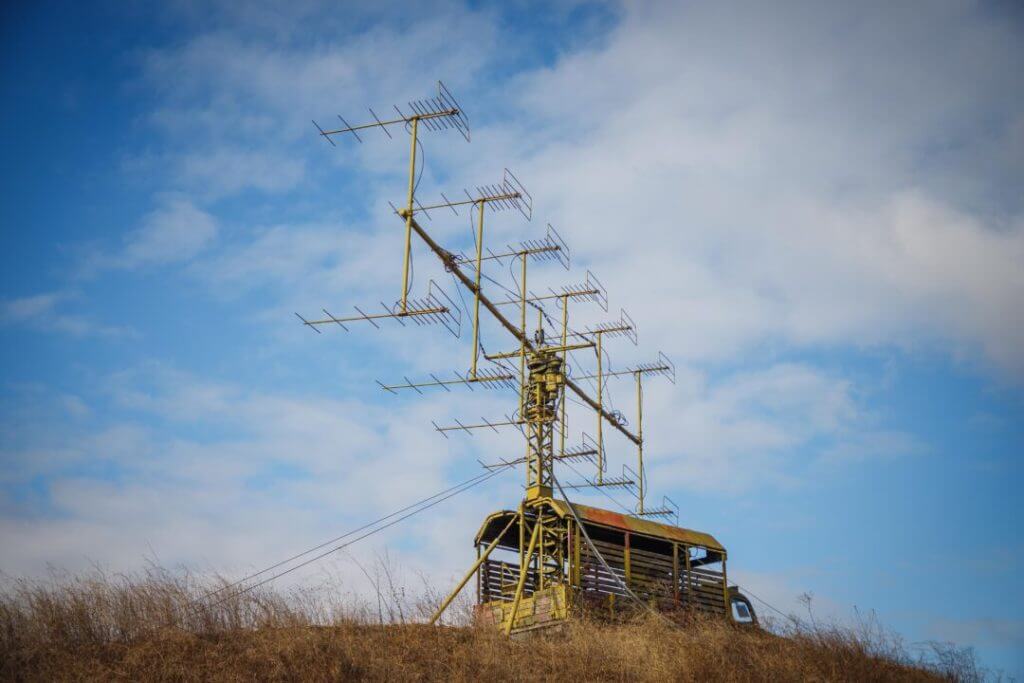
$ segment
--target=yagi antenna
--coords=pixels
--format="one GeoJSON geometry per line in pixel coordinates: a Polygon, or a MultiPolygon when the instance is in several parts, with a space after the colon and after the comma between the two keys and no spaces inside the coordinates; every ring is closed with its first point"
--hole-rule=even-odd
{"type": "MultiPolygon", "coordinates": [[[[588,442],[589,437],[584,433],[584,441],[580,444],[567,449],[564,453],[554,454],[553,457],[556,461],[563,462],[570,462],[595,464],[594,456],[597,454],[596,448],[592,441],[588,442]]],[[[494,463],[485,463],[478,460],[482,467],[489,470],[503,469],[508,466],[522,464],[527,461],[527,457],[523,456],[510,460],[499,458],[498,462],[494,463]]]]}
{"type": "MultiPolygon", "coordinates": [[[[645,376],[661,376],[666,378],[675,385],[675,365],[663,353],[659,351],[657,360],[645,363],[640,363],[618,370],[608,370],[603,372],[601,376],[606,379],[614,377],[631,376],[640,373],[645,376]]],[[[573,375],[574,379],[583,380],[597,379],[598,374],[585,374],[583,375],[573,375]]]]}
{"type": "Polygon", "coordinates": [[[319,328],[325,326],[337,326],[347,332],[351,323],[366,322],[379,330],[378,321],[389,319],[394,320],[404,326],[406,321],[410,321],[419,326],[439,324],[446,328],[454,337],[459,338],[461,329],[461,311],[441,287],[431,280],[425,297],[421,299],[411,298],[412,307],[402,312],[397,303],[390,306],[381,301],[380,310],[372,309],[368,312],[357,306],[352,306],[357,314],[336,315],[325,309],[321,309],[326,318],[310,320],[296,312],[295,314],[304,325],[319,333],[319,328]]]}
{"type": "Polygon", "coordinates": [[[523,421],[506,415],[504,419],[492,422],[482,416],[479,423],[465,424],[454,418],[455,425],[440,426],[435,423],[432,423],[436,431],[437,431],[447,438],[447,433],[452,432],[464,432],[470,435],[476,430],[485,429],[489,429],[495,432],[499,432],[498,427],[514,426],[521,429],[523,421]]]}
{"type": "Polygon", "coordinates": [[[441,193],[442,200],[426,206],[418,205],[417,210],[425,213],[430,210],[447,208],[459,216],[458,207],[472,206],[482,208],[484,204],[493,211],[500,211],[512,209],[518,210],[528,221],[532,219],[533,200],[530,194],[512,172],[506,168],[500,183],[474,186],[473,192],[465,188],[461,191],[466,198],[454,200],[448,198],[445,194],[441,193]]]}
{"type": "Polygon", "coordinates": [[[572,490],[606,488],[630,490],[636,486],[637,478],[635,474],[625,463],[622,467],[622,475],[619,477],[605,477],[598,481],[585,478],[582,482],[570,483],[563,485],[563,488],[572,490]]]}
{"type": "Polygon", "coordinates": [[[570,332],[568,336],[586,338],[595,338],[599,336],[611,337],[624,337],[636,345],[638,340],[635,324],[630,316],[626,313],[624,309],[620,309],[620,315],[619,320],[601,322],[579,331],[570,332]]]}
{"type": "MultiPolygon", "coordinates": [[[[660,507],[646,509],[641,512],[638,511],[634,513],[639,516],[656,517],[673,520],[677,525],[679,516],[679,507],[672,499],[667,496],[663,495],[660,507]]],[[[631,491],[635,497],[638,495],[631,491]]]]}
{"type": "Polygon", "coordinates": [[[405,112],[394,104],[396,118],[382,120],[372,108],[368,108],[373,121],[354,125],[350,124],[341,114],[336,115],[343,127],[326,130],[314,120],[313,123],[321,136],[334,145],[333,136],[351,134],[357,142],[362,143],[359,132],[379,127],[390,139],[389,127],[399,125],[409,128],[421,124],[430,131],[439,131],[454,128],[469,142],[470,138],[469,122],[462,108],[442,81],[437,81],[438,91],[436,97],[409,101],[405,112]]]}
{"type": "Polygon", "coordinates": [[[384,121],[370,108],[373,122],[351,125],[342,115],[337,115],[344,127],[325,131],[320,125],[313,121],[320,135],[334,145],[332,136],[351,134],[359,143],[363,142],[358,132],[373,128],[379,128],[390,137],[389,127],[401,124],[409,132],[411,140],[407,198],[404,208],[396,212],[406,221],[401,298],[398,307],[402,317],[408,314],[408,303],[411,256],[411,238],[414,211],[421,206],[415,197],[417,183],[417,150],[420,125],[429,130],[436,131],[454,128],[460,132],[468,143],[470,139],[469,124],[465,112],[442,82],[438,81],[438,93],[436,97],[407,102],[407,112],[397,106],[393,107],[398,117],[384,121]]]}
{"type": "MultiPolygon", "coordinates": [[[[607,292],[588,270],[584,281],[561,286],[558,290],[549,288],[547,294],[536,295],[532,293],[525,297],[526,303],[534,303],[552,300],[557,300],[562,306],[567,300],[576,301],[591,301],[596,303],[605,310],[607,305],[607,292]]],[[[494,306],[506,306],[521,305],[524,299],[508,297],[494,302],[494,306]]],[[[582,333],[568,332],[569,336],[581,337],[582,333]]]]}
{"type": "MultiPolygon", "coordinates": [[[[571,254],[568,246],[555,229],[548,223],[546,235],[540,239],[531,239],[520,241],[517,247],[507,243],[504,251],[496,253],[488,248],[484,248],[488,255],[482,256],[481,261],[494,261],[500,264],[513,257],[520,257],[525,254],[537,262],[557,262],[567,271],[570,267],[571,254]]],[[[474,258],[461,252],[455,256],[455,264],[466,265],[473,263],[474,258]]]]}
{"type": "Polygon", "coordinates": [[[432,374],[430,381],[413,382],[406,378],[404,383],[386,385],[378,381],[378,385],[384,390],[394,394],[400,390],[413,390],[422,395],[422,389],[431,388],[440,388],[450,391],[449,387],[456,385],[466,385],[470,386],[474,384],[487,388],[504,388],[517,389],[517,382],[518,378],[514,375],[503,370],[484,368],[479,370],[477,377],[473,379],[456,373],[456,378],[441,379],[432,374]]]}

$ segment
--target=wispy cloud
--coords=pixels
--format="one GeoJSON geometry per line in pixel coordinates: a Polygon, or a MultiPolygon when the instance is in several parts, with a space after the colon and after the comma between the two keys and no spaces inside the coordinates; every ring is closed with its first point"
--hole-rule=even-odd
{"type": "Polygon", "coordinates": [[[1021,299],[1024,295],[1024,205],[1011,189],[1024,177],[1019,135],[1024,104],[1005,64],[1024,65],[1024,54],[1013,31],[980,8],[949,3],[924,16],[894,7],[883,11],[851,6],[726,9],[726,5],[662,5],[657,12],[631,6],[602,49],[570,55],[551,68],[521,76],[529,129],[505,123],[503,131],[545,138],[520,162],[539,202],[574,244],[583,245],[611,287],[630,301],[658,302],[637,309],[678,352],[695,359],[718,360],[745,353],[768,340],[792,347],[883,345],[910,348],[937,344],[956,357],[975,358],[1023,376],[1021,299]],[[743,47],[723,51],[714,41],[724,34],[743,47]],[[838,26],[844,27],[824,50],[819,40],[838,26]],[[637,277],[640,272],[659,272],[662,278],[637,277]],[[992,122],[977,129],[967,120],[992,122]],[[751,20],[736,24],[737,13],[751,20]]]}
{"type": "MultiPolygon", "coordinates": [[[[494,91],[477,86],[484,112],[504,111],[499,121],[490,116],[466,150],[428,139],[431,171],[470,186],[493,173],[495,160],[517,168],[537,198],[537,206],[641,319],[651,320],[647,340],[686,359],[718,361],[748,352],[766,340],[797,348],[879,345],[907,349],[940,347],[952,356],[1024,374],[1024,325],[1014,303],[1024,298],[1024,207],[1012,190],[1023,176],[1024,105],[1006,64],[1024,64],[1014,32],[980,8],[949,3],[927,13],[834,6],[766,11],[756,7],[729,10],[711,5],[624,7],[620,22],[601,43],[565,54],[552,65],[516,74],[512,87],[494,91]],[[723,52],[710,36],[731,35],[742,48],[723,52]],[[824,51],[819,37],[844,26],[824,51]],[[992,122],[985,128],[966,126],[967,120],[992,122]],[[737,13],[757,19],[736,25],[737,13]]],[[[143,79],[160,97],[153,121],[178,141],[177,184],[222,195],[253,188],[272,193],[295,187],[315,159],[317,169],[326,163],[307,118],[331,114],[350,102],[372,103],[421,92],[435,75],[485,69],[503,60],[484,37],[502,30],[486,12],[438,13],[405,30],[379,25],[343,44],[293,43],[284,38],[317,13],[306,8],[281,18],[292,29],[268,33],[260,13],[167,50],[152,50],[143,62],[143,79]],[[454,46],[444,36],[467,32],[481,38],[454,46]],[[381,60],[379,44],[400,46],[381,60]]],[[[346,143],[332,158],[375,174],[383,169],[379,157],[346,143]]],[[[288,248],[275,257],[280,271],[288,255],[306,257],[288,248]]]]}
{"type": "Polygon", "coordinates": [[[303,160],[285,155],[238,148],[221,148],[210,151],[194,151],[184,154],[178,161],[178,178],[183,186],[204,196],[214,198],[235,193],[249,188],[268,193],[282,192],[294,188],[302,181],[305,170],[303,160]]]}
{"type": "Polygon", "coordinates": [[[71,291],[57,291],[0,302],[0,322],[10,325],[19,325],[49,332],[56,332],[79,337],[93,336],[104,337],[117,337],[132,336],[136,333],[130,327],[106,325],[84,315],[66,312],[61,306],[78,298],[77,294],[71,291]]]}
{"type": "Polygon", "coordinates": [[[203,251],[215,241],[219,230],[218,221],[209,213],[198,207],[190,200],[182,196],[173,195],[163,197],[156,208],[144,216],[139,226],[125,233],[122,244],[118,247],[94,248],[86,255],[80,266],[82,274],[91,276],[104,270],[117,269],[136,269],[149,266],[158,266],[187,261],[203,251]]]}
{"type": "MultiPolygon", "coordinates": [[[[154,365],[102,378],[95,400],[114,403],[101,420],[73,412],[66,418],[66,396],[36,396],[11,426],[19,436],[0,449],[6,468],[0,480],[0,507],[11,507],[7,494],[30,481],[45,482],[39,500],[18,515],[0,517],[0,536],[11,553],[5,557],[4,571],[34,572],[53,562],[69,568],[84,567],[92,559],[120,567],[138,566],[151,544],[166,562],[227,568],[279,560],[282,547],[299,549],[446,487],[447,474],[460,450],[440,437],[424,441],[420,425],[430,423],[422,405],[397,410],[329,398],[260,392],[230,383],[216,382],[154,365]],[[416,478],[400,475],[415,470],[416,478]]],[[[399,553],[431,538],[454,554],[459,541],[443,531],[456,521],[465,536],[473,530],[486,503],[475,490],[437,516],[415,520],[374,542],[390,541],[399,553]]],[[[408,565],[434,572],[457,572],[456,559],[430,568],[409,557],[408,565]]]]}
{"type": "Polygon", "coordinates": [[[738,495],[757,487],[780,490],[803,486],[819,475],[820,467],[848,464],[867,459],[890,458],[926,452],[926,446],[910,433],[892,429],[877,419],[851,379],[805,364],[779,363],[764,368],[732,372],[711,382],[698,373],[681,373],[677,391],[653,384],[645,391],[650,417],[644,423],[651,442],[645,458],[659,486],[738,495]]]}

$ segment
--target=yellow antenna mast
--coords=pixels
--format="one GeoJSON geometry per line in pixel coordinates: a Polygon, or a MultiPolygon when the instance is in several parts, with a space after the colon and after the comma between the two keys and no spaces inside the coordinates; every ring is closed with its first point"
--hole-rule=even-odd
{"type": "MultiPolygon", "coordinates": [[[[534,202],[520,181],[506,168],[499,183],[462,191],[467,199],[451,200],[442,193],[440,201],[424,206],[417,197],[422,170],[420,127],[430,131],[456,130],[470,140],[467,116],[446,87],[439,81],[436,97],[408,102],[407,113],[395,107],[398,118],[382,121],[371,108],[372,122],[352,126],[339,114],[343,127],[331,131],[316,126],[321,136],[334,145],[333,137],[351,134],[361,144],[360,131],[378,127],[389,137],[392,126],[403,125],[410,135],[409,171],[405,202],[392,210],[404,223],[401,295],[392,306],[381,302],[382,312],[368,312],[354,305],[355,315],[337,316],[324,309],[325,318],[308,319],[296,313],[303,324],[319,334],[324,326],[338,326],[347,332],[351,323],[366,322],[377,328],[380,320],[411,321],[420,326],[440,323],[457,338],[461,330],[461,312],[448,295],[431,279],[425,295],[412,296],[410,277],[413,234],[435,255],[457,284],[473,294],[472,347],[469,372],[417,380],[404,377],[402,382],[378,383],[388,393],[411,390],[421,394],[430,389],[452,390],[456,387],[517,390],[519,406],[513,414],[434,427],[442,436],[513,427],[523,435],[526,446],[522,457],[479,464],[492,471],[525,464],[526,495],[496,538],[490,539],[481,556],[432,619],[433,623],[474,573],[492,571],[488,557],[495,548],[508,547],[505,532],[518,534],[518,566],[509,576],[501,569],[500,599],[494,604],[506,632],[523,627],[520,609],[536,610],[541,595],[551,596],[563,612],[581,591],[579,518],[553,497],[554,463],[588,462],[596,466],[597,478],[559,488],[616,487],[638,491],[637,517],[670,515],[671,507],[648,510],[644,458],[642,377],[653,374],[674,375],[674,369],[662,355],[657,363],[616,371],[606,359],[604,339],[623,336],[637,344],[635,324],[623,310],[617,320],[575,330],[570,327],[570,303],[590,300],[608,311],[608,292],[588,270],[584,281],[537,293],[528,289],[528,263],[555,262],[570,269],[569,247],[550,224],[543,237],[492,249],[487,246],[486,212],[515,209],[530,221],[534,202]],[[467,207],[474,222],[474,251],[469,255],[443,248],[418,221],[420,213],[431,219],[429,211],[448,208],[458,216],[459,207],[467,207]],[[610,377],[634,375],[637,392],[637,430],[632,432],[623,416],[605,406],[605,384],[610,377]],[[624,464],[622,478],[606,477],[607,459],[604,430],[609,426],[637,448],[637,473],[624,464]],[[579,446],[566,447],[567,418],[566,400],[569,396],[596,415],[596,440],[584,434],[579,446]],[[481,366],[483,311],[517,343],[513,351],[482,354],[489,366],[481,366]],[[574,377],[568,372],[572,352],[589,349],[597,353],[596,373],[574,377]],[[516,292],[485,273],[485,268],[505,263],[518,269],[516,292]],[[552,331],[553,344],[544,333],[548,302],[561,306],[561,334],[552,331]],[[532,335],[528,329],[528,307],[537,309],[537,327],[532,335]],[[579,381],[596,379],[596,397],[592,397],[579,381]],[[519,313],[517,325],[502,310],[514,305],[519,313]],[[505,292],[493,297],[488,282],[492,282],[505,292]],[[518,359],[518,373],[505,364],[518,359]]],[[[708,557],[724,559],[724,553],[717,551],[708,557]]]]}

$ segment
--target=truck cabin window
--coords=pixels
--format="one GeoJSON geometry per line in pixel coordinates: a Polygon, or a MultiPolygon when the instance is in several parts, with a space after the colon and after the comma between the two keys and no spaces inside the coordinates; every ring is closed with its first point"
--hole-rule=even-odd
{"type": "Polygon", "coordinates": [[[751,623],[753,619],[749,609],[745,602],[738,600],[732,600],[732,609],[734,620],[741,623],[751,623]]]}

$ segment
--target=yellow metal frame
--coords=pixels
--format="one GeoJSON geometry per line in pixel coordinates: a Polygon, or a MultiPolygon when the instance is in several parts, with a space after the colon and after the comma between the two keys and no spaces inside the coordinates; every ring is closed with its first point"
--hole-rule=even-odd
{"type": "MultiPolygon", "coordinates": [[[[479,369],[482,306],[520,343],[517,350],[484,356],[493,361],[519,357],[519,416],[515,419],[439,429],[443,431],[511,424],[521,425],[526,436],[526,494],[517,512],[483,551],[431,618],[435,624],[457,595],[487,560],[514,523],[519,520],[519,574],[511,601],[502,601],[493,615],[508,633],[568,617],[580,579],[581,530],[566,513],[565,503],[552,499],[553,462],[566,454],[566,390],[573,393],[597,415],[597,485],[603,485],[607,465],[604,436],[605,421],[636,446],[639,475],[639,515],[645,514],[646,477],[644,471],[642,370],[634,371],[637,395],[637,430],[635,434],[604,407],[605,379],[623,372],[606,372],[604,360],[604,336],[632,329],[625,323],[569,333],[569,300],[591,293],[607,311],[607,295],[590,285],[590,273],[585,287],[531,297],[527,287],[529,257],[563,248],[556,243],[525,242],[522,250],[484,256],[485,215],[488,202],[519,206],[520,190],[525,196],[532,215],[532,200],[517,181],[461,202],[447,202],[439,206],[470,205],[477,211],[475,225],[476,246],[472,278],[459,268],[471,262],[467,256],[459,259],[436,243],[416,220],[416,211],[428,209],[416,201],[420,121],[431,131],[438,126],[426,120],[462,115],[440,97],[428,107],[411,105],[417,114],[399,119],[369,124],[320,133],[330,140],[330,135],[406,123],[410,138],[406,204],[396,212],[404,221],[402,288],[398,312],[360,316],[351,320],[370,320],[378,318],[424,316],[447,312],[444,308],[409,309],[412,238],[414,231],[444,263],[446,270],[474,294],[471,366],[467,378],[418,383],[410,381],[384,389],[425,387],[474,382],[497,384],[515,377],[479,369]],[[492,301],[483,293],[483,261],[517,255],[520,259],[520,292],[506,301],[492,301]],[[594,399],[565,373],[570,351],[595,348],[597,391],[594,399]],[[557,345],[544,345],[542,312],[540,301],[557,298],[562,304],[561,337],[557,345]],[[527,328],[527,305],[538,305],[538,340],[531,341],[527,328]],[[519,325],[514,325],[497,308],[504,305],[519,305],[519,325]],[[524,594],[529,573],[536,578],[529,595],[524,594]],[[569,336],[589,338],[580,343],[570,343],[569,336]],[[554,427],[556,421],[560,425],[556,452],[554,427]],[[533,524],[527,537],[528,513],[533,524]]],[[[626,531],[624,552],[626,581],[632,582],[630,532],[626,531]]],[[[349,321],[331,316],[329,320],[302,321],[311,326],[349,321]]],[[[678,544],[689,540],[673,540],[673,566],[678,574],[678,544]]],[[[655,524],[639,518],[637,524],[655,524]]]]}
{"type": "MultiPolygon", "coordinates": [[[[487,517],[475,539],[478,549],[486,533],[489,539],[498,520],[502,523],[501,531],[488,543],[486,552],[492,550],[495,539],[507,534],[510,523],[520,523],[521,559],[514,590],[500,599],[482,599],[477,608],[477,617],[509,634],[558,624],[587,606],[596,607],[595,598],[604,599],[603,608],[613,616],[624,609],[614,594],[596,593],[584,585],[582,572],[585,566],[581,553],[587,546],[576,520],[589,528],[592,535],[598,527],[623,534],[618,556],[626,587],[633,591],[648,594],[651,606],[672,605],[666,609],[698,609],[730,617],[726,551],[718,541],[708,534],[577,504],[551,498],[525,500],[517,512],[500,512],[487,517]],[[722,562],[720,575],[692,565],[689,551],[698,547],[716,556],[713,562],[722,562]],[[654,566],[660,567],[672,583],[652,592],[651,573],[654,566]],[[653,539],[661,543],[669,550],[656,556],[643,545],[653,539]],[[712,598],[708,591],[720,590],[718,597],[712,598]],[[527,590],[532,575],[532,588],[527,590]],[[547,556],[547,564],[539,564],[547,556]]],[[[479,571],[483,561],[478,561],[474,568],[479,571]]],[[[588,549],[589,563],[593,563],[593,555],[588,549]]]]}
{"type": "Polygon", "coordinates": [[[411,242],[414,200],[414,195],[416,187],[416,153],[419,117],[413,117],[410,134],[410,154],[407,203],[405,214],[406,225],[405,236],[402,281],[401,306],[401,313],[405,314],[407,310],[407,304],[409,277],[409,270],[411,254],[411,242]]]}

